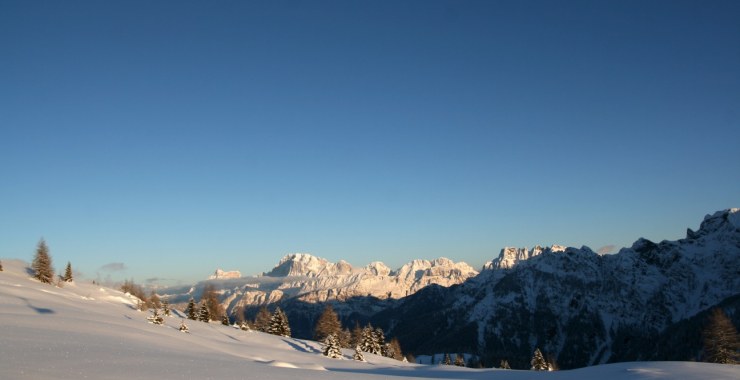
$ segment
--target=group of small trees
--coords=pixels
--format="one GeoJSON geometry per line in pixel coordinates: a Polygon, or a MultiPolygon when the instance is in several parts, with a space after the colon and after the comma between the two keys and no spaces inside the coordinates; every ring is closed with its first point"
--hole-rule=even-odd
{"type": "MultiPolygon", "coordinates": [[[[43,238],[38,242],[35,254],[32,263],[32,269],[34,273],[34,277],[42,283],[51,284],[54,282],[54,270],[51,257],[49,252],[49,248],[43,238]]],[[[64,274],[59,276],[59,282],[57,285],[61,286],[61,282],[70,282],[74,281],[72,268],[70,262],[68,262],[64,274]]],[[[2,267],[0,263],[0,271],[2,267]]]]}
{"type": "Polygon", "coordinates": [[[704,333],[704,346],[705,360],[712,363],[729,364],[740,364],[740,354],[738,351],[740,348],[740,338],[736,329],[730,320],[726,315],[721,308],[714,308],[711,313],[706,327],[704,333]]]}
{"type": "Polygon", "coordinates": [[[386,342],[384,331],[380,328],[373,328],[370,324],[361,329],[358,324],[350,334],[349,330],[343,328],[336,313],[331,305],[327,305],[324,309],[315,326],[314,331],[314,339],[323,343],[324,347],[323,351],[324,355],[333,358],[337,358],[341,357],[341,348],[350,348],[354,346],[355,349],[354,360],[364,361],[364,352],[380,355],[398,360],[404,360],[400,345],[397,339],[393,338],[390,342],[386,342]]]}

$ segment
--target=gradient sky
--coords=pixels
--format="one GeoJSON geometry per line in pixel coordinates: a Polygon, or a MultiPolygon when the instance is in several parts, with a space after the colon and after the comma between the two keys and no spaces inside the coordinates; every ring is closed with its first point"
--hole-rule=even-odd
{"type": "Polygon", "coordinates": [[[333,261],[344,259],[359,267],[377,259],[395,268],[412,259],[446,257],[479,267],[505,247],[560,244],[598,248],[630,246],[639,236],[658,241],[684,237],[686,227],[697,228],[705,214],[740,204],[740,1],[195,1],[21,1],[0,1],[0,257],[31,260],[39,237],[45,237],[58,272],[69,262],[88,279],[123,278],[164,283],[204,279],[218,267],[252,274],[270,270],[288,252],[308,252],[333,261]]]}

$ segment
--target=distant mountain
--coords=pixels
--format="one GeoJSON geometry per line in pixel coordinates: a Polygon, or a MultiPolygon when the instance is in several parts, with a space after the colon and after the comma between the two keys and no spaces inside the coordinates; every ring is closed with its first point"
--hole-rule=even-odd
{"type": "Polygon", "coordinates": [[[428,287],[389,306],[372,317],[371,321],[386,328],[390,335],[398,336],[404,348],[416,353],[459,352],[478,352],[492,364],[506,358],[515,367],[524,368],[536,346],[556,360],[562,368],[571,368],[609,362],[639,360],[691,360],[701,356],[701,336],[706,310],[719,305],[734,313],[735,323],[740,322],[740,209],[730,209],[706,216],[698,231],[688,230],[685,239],[655,243],[643,238],[613,255],[598,255],[588,248],[538,247],[530,250],[507,248],[502,250],[498,258],[487,263],[480,275],[454,288],[428,287]]]}
{"type": "MultiPolygon", "coordinates": [[[[214,284],[225,307],[232,317],[243,310],[249,315],[255,314],[256,308],[278,303],[308,304],[312,314],[319,314],[323,302],[341,302],[346,304],[337,306],[344,316],[359,312],[359,319],[365,319],[385,306],[384,300],[394,300],[410,295],[431,284],[446,286],[458,284],[479,274],[477,270],[462,262],[457,263],[445,258],[430,260],[415,260],[394,271],[381,262],[374,262],[364,267],[355,267],[345,261],[333,263],[321,258],[304,253],[288,254],[270,271],[254,277],[236,277],[219,270],[208,280],[192,286],[167,288],[158,292],[167,297],[174,303],[184,303],[191,297],[199,298],[205,284],[214,284]],[[348,306],[359,299],[365,300],[355,307],[348,306]]],[[[294,331],[300,337],[310,337],[312,326],[296,319],[294,331]],[[300,328],[300,324],[305,324],[305,328],[300,328]]],[[[289,318],[292,311],[288,308],[289,318]]]]}

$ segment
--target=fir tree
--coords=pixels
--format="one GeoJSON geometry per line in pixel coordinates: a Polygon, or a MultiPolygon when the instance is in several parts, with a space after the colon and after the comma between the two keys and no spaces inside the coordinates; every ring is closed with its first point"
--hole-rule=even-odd
{"type": "Polygon", "coordinates": [[[229,325],[230,323],[228,315],[224,314],[222,317],[222,325],[230,326],[229,325]]]}
{"type": "Polygon", "coordinates": [[[531,360],[531,370],[541,371],[545,371],[548,370],[548,365],[541,352],[537,347],[534,352],[533,356],[531,360]]]}
{"type": "Polygon", "coordinates": [[[168,300],[166,298],[162,300],[161,304],[164,316],[171,316],[171,311],[170,309],[168,300]]]}
{"type": "Polygon", "coordinates": [[[502,359],[500,363],[500,364],[499,368],[504,369],[511,369],[511,368],[507,360],[506,359],[502,359]]]}
{"type": "Polygon", "coordinates": [[[218,295],[215,289],[214,285],[209,283],[204,288],[203,293],[201,297],[201,302],[205,302],[205,303],[209,310],[209,315],[211,319],[216,319],[222,315],[226,313],[218,298],[218,295]]]}
{"type": "Polygon", "coordinates": [[[736,329],[730,320],[720,307],[713,309],[709,318],[709,322],[704,332],[704,345],[706,361],[714,363],[729,364],[738,364],[739,360],[740,338],[736,329]]]}
{"type": "Polygon", "coordinates": [[[189,329],[187,325],[185,324],[184,319],[181,321],[181,325],[179,327],[179,331],[186,333],[189,333],[189,329]]]}
{"type": "Polygon", "coordinates": [[[342,328],[341,324],[336,313],[331,305],[326,305],[314,328],[314,339],[317,341],[322,341],[328,336],[333,334],[337,338],[342,328]]]}
{"type": "Polygon", "coordinates": [[[191,297],[186,308],[185,313],[190,320],[197,320],[197,314],[194,299],[192,298],[191,297]]]}
{"type": "Polygon", "coordinates": [[[268,332],[270,325],[270,321],[272,317],[270,313],[267,308],[263,306],[259,310],[255,318],[254,325],[255,329],[262,332],[268,332]]]}
{"type": "Polygon", "coordinates": [[[63,277],[62,278],[63,281],[68,282],[72,282],[73,280],[73,273],[71,265],[72,264],[68,261],[67,265],[65,269],[65,273],[63,277]]]}
{"type": "Polygon", "coordinates": [[[153,314],[146,319],[150,321],[150,323],[161,325],[165,322],[164,321],[161,315],[160,316],[157,309],[153,309],[153,314]]]}
{"type": "Polygon", "coordinates": [[[459,353],[455,355],[457,356],[456,357],[454,363],[455,366],[464,367],[466,366],[465,360],[463,355],[459,353]]]}
{"type": "Polygon", "coordinates": [[[211,318],[210,312],[205,302],[201,302],[201,306],[200,307],[198,316],[198,320],[204,322],[208,322],[212,319],[211,318]]]}
{"type": "Polygon", "coordinates": [[[272,314],[267,332],[274,335],[289,337],[291,336],[291,330],[289,324],[288,319],[284,312],[278,307],[277,307],[274,313],[272,314]]]}
{"type": "Polygon", "coordinates": [[[379,345],[376,332],[371,325],[368,325],[362,330],[360,346],[362,351],[378,355],[380,355],[383,348],[379,345]]]}
{"type": "Polygon", "coordinates": [[[444,357],[441,363],[441,364],[446,365],[452,365],[452,362],[449,354],[445,352],[444,357]]]}
{"type": "Polygon", "coordinates": [[[364,356],[361,349],[360,345],[357,345],[355,348],[355,352],[353,356],[353,359],[357,361],[361,361],[364,362],[365,360],[364,356]]]}
{"type": "Polygon", "coordinates": [[[32,268],[34,272],[34,277],[38,280],[43,283],[51,284],[54,277],[54,271],[51,258],[49,254],[49,250],[43,237],[38,244],[34,259],[33,258],[32,268]]]}
{"type": "Polygon", "coordinates": [[[324,345],[323,354],[330,358],[341,358],[342,356],[341,349],[337,337],[333,334],[329,334],[324,340],[324,345]]]}

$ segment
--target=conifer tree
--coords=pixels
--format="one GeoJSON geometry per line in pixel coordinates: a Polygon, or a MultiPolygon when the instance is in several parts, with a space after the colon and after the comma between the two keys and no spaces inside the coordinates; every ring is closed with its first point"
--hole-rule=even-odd
{"type": "Polygon", "coordinates": [[[387,345],[388,346],[387,350],[388,354],[387,357],[393,358],[397,360],[401,361],[406,358],[405,357],[402,352],[401,348],[400,343],[397,338],[393,337],[387,345]]]}
{"type": "Polygon", "coordinates": [[[274,335],[289,337],[291,336],[291,330],[289,324],[288,319],[284,312],[278,307],[277,307],[274,313],[272,314],[267,332],[274,335]]]}
{"type": "Polygon", "coordinates": [[[357,345],[355,348],[355,352],[353,356],[353,359],[357,361],[361,361],[364,362],[365,360],[364,356],[360,347],[360,345],[357,345]]]}
{"type": "Polygon", "coordinates": [[[157,309],[161,308],[161,302],[159,297],[154,290],[152,290],[149,297],[148,298],[148,306],[152,308],[157,309]]]}
{"type": "Polygon", "coordinates": [[[452,365],[452,363],[450,355],[447,353],[445,353],[444,356],[443,360],[442,360],[441,364],[446,365],[452,365]]]}
{"type": "Polygon", "coordinates": [[[198,320],[204,322],[208,322],[212,319],[211,318],[210,312],[207,306],[206,302],[201,302],[201,306],[200,307],[198,316],[198,320]]]}
{"type": "Polygon", "coordinates": [[[322,341],[332,333],[337,338],[342,329],[341,324],[336,313],[331,305],[327,304],[317,322],[314,329],[314,339],[317,341],[322,341]]]}
{"type": "Polygon", "coordinates": [[[54,271],[48,247],[43,237],[38,243],[32,266],[34,273],[34,277],[43,283],[51,284],[54,277],[54,271]]]}
{"type": "Polygon", "coordinates": [[[454,363],[455,366],[464,367],[466,366],[465,359],[464,361],[464,357],[461,353],[457,353],[456,356],[454,363]]]}
{"type": "Polygon", "coordinates": [[[709,318],[709,322],[704,332],[704,345],[706,361],[714,363],[729,364],[738,364],[740,361],[739,353],[740,345],[740,338],[736,329],[730,320],[720,307],[713,309],[709,318]]]}
{"type": "Polygon", "coordinates": [[[185,324],[184,319],[181,321],[181,325],[179,327],[179,331],[186,333],[189,333],[189,329],[187,325],[185,324]]]}
{"type": "Polygon", "coordinates": [[[161,315],[160,316],[157,309],[153,309],[153,314],[146,319],[150,321],[150,322],[154,324],[161,325],[165,322],[164,321],[161,315]]]}
{"type": "Polygon", "coordinates": [[[355,346],[361,345],[362,341],[362,329],[357,321],[355,321],[355,325],[351,332],[351,337],[350,344],[354,345],[355,346]]]}
{"type": "Polygon", "coordinates": [[[342,356],[341,349],[337,337],[333,334],[329,334],[324,340],[324,345],[323,354],[330,358],[341,358],[342,356]]]}
{"type": "Polygon", "coordinates": [[[166,298],[162,300],[161,304],[164,316],[171,316],[171,311],[170,309],[168,300],[166,298]]]}
{"type": "Polygon", "coordinates": [[[63,281],[68,282],[72,282],[73,280],[73,273],[71,265],[72,264],[68,261],[67,265],[65,269],[65,273],[63,277],[62,278],[63,281]]]}
{"type": "Polygon", "coordinates": [[[511,369],[511,368],[507,360],[506,359],[502,359],[500,363],[500,364],[499,368],[504,369],[511,369]]]}
{"type": "Polygon", "coordinates": [[[216,319],[222,315],[226,313],[218,298],[218,295],[213,284],[209,283],[204,287],[203,293],[201,297],[201,302],[205,302],[205,303],[209,310],[209,315],[211,319],[216,319]]]}
{"type": "Polygon", "coordinates": [[[533,356],[531,360],[531,370],[541,371],[545,371],[548,370],[548,365],[541,352],[537,347],[534,352],[533,356]]]}
{"type": "Polygon", "coordinates": [[[381,329],[374,330],[371,325],[368,324],[362,331],[361,341],[360,346],[362,351],[378,355],[382,355],[382,347],[380,343],[380,336],[383,336],[381,329]],[[379,337],[378,330],[381,332],[379,337]]]}
{"type": "Polygon", "coordinates": [[[197,320],[197,314],[194,299],[190,297],[185,313],[190,320],[197,320]]]}
{"type": "Polygon", "coordinates": [[[222,325],[224,325],[228,326],[230,323],[228,315],[224,314],[222,317],[222,325]]]}
{"type": "Polygon", "coordinates": [[[262,306],[259,310],[255,318],[254,324],[254,328],[259,331],[264,332],[268,332],[272,316],[266,307],[262,306]]]}

